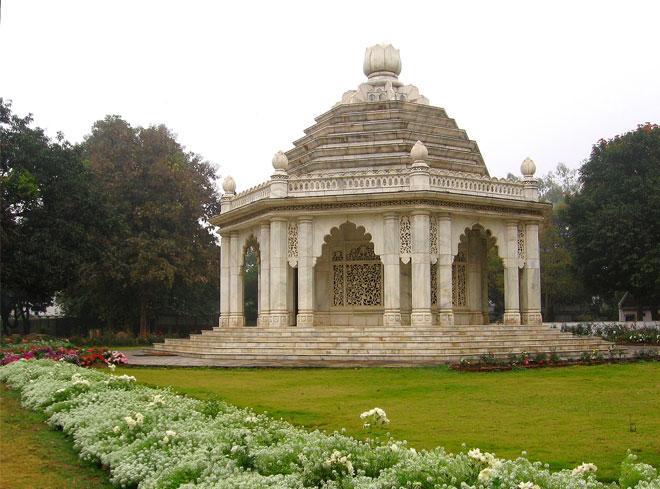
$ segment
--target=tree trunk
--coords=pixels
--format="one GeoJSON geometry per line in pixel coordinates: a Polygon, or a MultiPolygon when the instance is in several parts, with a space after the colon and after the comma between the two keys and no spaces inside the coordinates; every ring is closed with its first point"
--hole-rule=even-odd
{"type": "Polygon", "coordinates": [[[147,303],[146,299],[142,298],[140,302],[140,312],[139,331],[139,335],[141,338],[145,338],[148,336],[149,332],[147,317],[147,303]]]}

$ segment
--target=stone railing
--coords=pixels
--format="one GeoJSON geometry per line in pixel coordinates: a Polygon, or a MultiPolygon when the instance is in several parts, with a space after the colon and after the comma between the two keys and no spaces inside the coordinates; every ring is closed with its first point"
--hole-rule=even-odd
{"type": "MultiPolygon", "coordinates": [[[[292,176],[287,179],[279,180],[284,187],[278,196],[289,196],[293,197],[398,192],[411,190],[411,168],[389,170],[351,171],[319,175],[292,176]]],[[[429,169],[429,190],[459,194],[503,198],[515,200],[526,200],[524,183],[464,173],[443,170],[429,169]]],[[[253,202],[271,197],[275,180],[270,180],[240,193],[224,201],[222,209],[223,213],[249,204],[253,202]]]]}
{"type": "Polygon", "coordinates": [[[462,194],[496,197],[518,200],[525,200],[524,189],[523,183],[503,179],[493,178],[486,176],[478,176],[465,173],[443,171],[441,170],[431,170],[431,178],[430,180],[431,190],[462,194]]]}
{"type": "MultiPolygon", "coordinates": [[[[231,199],[230,204],[227,210],[232,210],[246,205],[256,201],[270,197],[270,182],[267,181],[237,194],[231,199]]],[[[225,212],[224,207],[222,212],[225,212]]]]}
{"type": "Polygon", "coordinates": [[[402,170],[378,170],[367,172],[346,172],[324,175],[309,175],[298,177],[293,177],[288,180],[288,196],[308,196],[354,194],[402,191],[409,189],[409,169],[402,170]]]}

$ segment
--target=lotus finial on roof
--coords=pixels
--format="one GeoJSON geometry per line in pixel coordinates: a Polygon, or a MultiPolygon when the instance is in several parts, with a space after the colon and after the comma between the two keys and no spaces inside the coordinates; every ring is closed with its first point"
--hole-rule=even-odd
{"type": "Polygon", "coordinates": [[[422,142],[418,140],[414,145],[410,153],[411,154],[411,158],[413,162],[420,161],[425,161],[428,157],[428,150],[422,142]]]}
{"type": "Polygon", "coordinates": [[[390,44],[377,44],[366,49],[363,66],[363,73],[370,79],[375,77],[379,77],[396,79],[401,71],[401,60],[399,50],[395,48],[390,44]]]}
{"type": "Polygon", "coordinates": [[[277,151],[273,157],[272,164],[274,169],[280,171],[285,171],[288,167],[288,159],[286,155],[281,151],[277,151]]]}
{"type": "Polygon", "coordinates": [[[230,176],[229,175],[224,178],[223,182],[222,187],[225,193],[230,194],[235,194],[236,186],[235,180],[230,176]]]}
{"type": "Polygon", "coordinates": [[[533,178],[536,170],[536,166],[533,160],[529,156],[521,163],[521,171],[522,175],[526,178],[533,178]]]}

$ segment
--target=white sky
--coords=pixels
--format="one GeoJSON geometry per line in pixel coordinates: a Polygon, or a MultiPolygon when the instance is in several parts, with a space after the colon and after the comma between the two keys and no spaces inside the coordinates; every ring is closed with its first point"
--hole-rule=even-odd
{"type": "Polygon", "coordinates": [[[361,71],[365,46],[389,41],[402,51],[402,82],[417,85],[433,104],[442,107],[478,143],[492,176],[519,173],[520,162],[529,155],[536,161],[541,176],[561,162],[577,168],[597,140],[634,129],[639,122],[660,122],[660,1],[485,2],[341,1],[270,2],[137,1],[4,0],[1,5],[0,42],[0,96],[13,100],[15,113],[33,112],[37,123],[53,135],[60,129],[70,141],[80,141],[94,122],[108,114],[120,114],[133,125],[167,124],[189,150],[199,153],[236,179],[238,191],[268,179],[275,150],[288,150],[317,116],[330,109],[346,90],[355,89],[365,78],[361,71]]]}

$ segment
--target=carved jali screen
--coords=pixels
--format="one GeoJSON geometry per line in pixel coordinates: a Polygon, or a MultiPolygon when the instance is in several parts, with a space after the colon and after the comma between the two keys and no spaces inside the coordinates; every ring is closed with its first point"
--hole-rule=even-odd
{"type": "Polygon", "coordinates": [[[353,307],[376,307],[382,305],[382,287],[383,273],[382,264],[378,256],[373,252],[373,243],[363,242],[353,242],[347,241],[340,245],[333,247],[331,256],[333,269],[332,274],[333,306],[338,307],[348,306],[353,307]]]}

